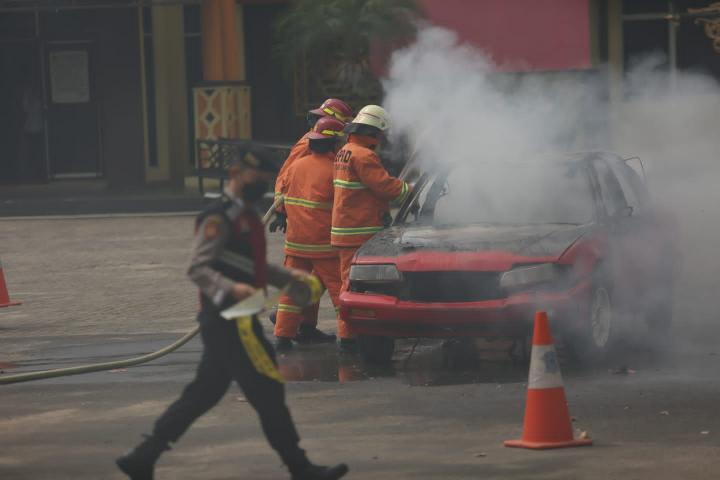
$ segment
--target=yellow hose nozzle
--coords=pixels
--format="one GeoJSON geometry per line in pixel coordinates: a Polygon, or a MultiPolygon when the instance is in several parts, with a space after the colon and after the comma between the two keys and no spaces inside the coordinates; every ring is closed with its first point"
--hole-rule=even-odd
{"type": "Polygon", "coordinates": [[[322,296],[323,290],[323,285],[317,276],[311,274],[300,280],[293,280],[286,288],[286,293],[292,300],[294,304],[300,307],[305,307],[318,302],[322,296]]]}

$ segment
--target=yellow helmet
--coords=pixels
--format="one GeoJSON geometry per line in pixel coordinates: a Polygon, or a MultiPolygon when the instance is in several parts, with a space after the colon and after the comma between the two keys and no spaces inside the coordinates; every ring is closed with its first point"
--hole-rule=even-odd
{"type": "Polygon", "coordinates": [[[383,132],[385,132],[390,126],[386,110],[377,105],[367,105],[361,109],[351,123],[355,124],[372,126],[383,132]]]}

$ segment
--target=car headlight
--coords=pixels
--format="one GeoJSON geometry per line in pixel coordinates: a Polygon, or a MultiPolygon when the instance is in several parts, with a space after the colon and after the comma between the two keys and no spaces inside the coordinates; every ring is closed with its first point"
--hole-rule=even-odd
{"type": "Polygon", "coordinates": [[[396,266],[392,264],[379,264],[377,265],[353,265],[350,269],[349,278],[352,281],[367,282],[391,282],[400,281],[402,277],[396,266]]]}
{"type": "Polygon", "coordinates": [[[500,279],[500,287],[508,289],[514,289],[524,287],[528,287],[536,285],[555,281],[561,278],[563,270],[559,265],[550,263],[530,266],[519,267],[503,273],[500,279]]]}

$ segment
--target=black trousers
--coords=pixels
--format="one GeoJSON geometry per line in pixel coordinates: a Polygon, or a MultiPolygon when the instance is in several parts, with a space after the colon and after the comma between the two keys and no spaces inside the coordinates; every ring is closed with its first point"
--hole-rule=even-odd
{"type": "MultiPolygon", "coordinates": [[[[306,465],[308,461],[303,450],[299,448],[299,437],[286,404],[283,384],[258,372],[245,350],[238,334],[236,324],[212,313],[201,311],[197,319],[201,324],[201,334],[203,345],[203,354],[194,379],[184,390],[179,399],[174,402],[156,422],[153,434],[156,438],[169,442],[176,442],[194,421],[217,404],[227,391],[232,380],[236,381],[242,390],[248,402],[258,413],[265,436],[291,471],[306,465]]],[[[266,339],[257,318],[253,318],[252,329],[257,339],[272,360],[276,364],[274,349],[266,339]]]]}

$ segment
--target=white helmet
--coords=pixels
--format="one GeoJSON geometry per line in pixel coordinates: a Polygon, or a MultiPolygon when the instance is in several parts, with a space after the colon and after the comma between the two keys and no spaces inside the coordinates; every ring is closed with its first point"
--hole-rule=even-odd
{"type": "Polygon", "coordinates": [[[386,110],[381,107],[376,105],[367,105],[360,110],[357,115],[352,121],[353,124],[368,125],[376,128],[383,132],[387,131],[390,125],[386,110]]]}

